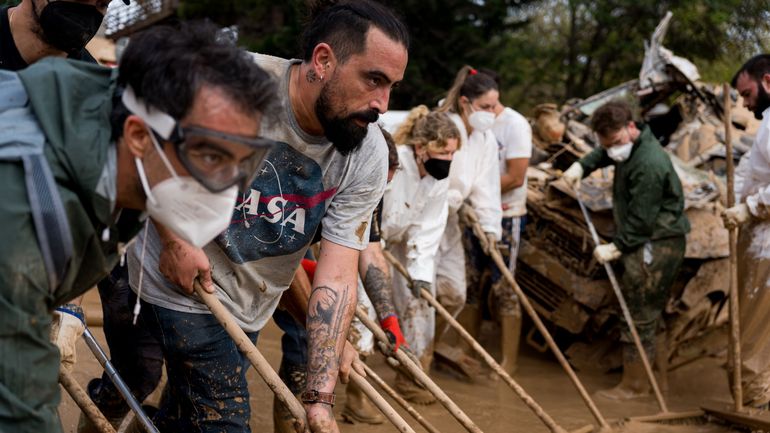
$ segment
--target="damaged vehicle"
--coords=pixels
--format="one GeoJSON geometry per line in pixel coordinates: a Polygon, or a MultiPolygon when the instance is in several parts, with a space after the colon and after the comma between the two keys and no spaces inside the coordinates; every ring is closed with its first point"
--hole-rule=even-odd
{"type": "MultiPolygon", "coordinates": [[[[559,180],[560,173],[599,144],[588,124],[591,114],[604,103],[619,98],[629,100],[668,152],[682,183],[686,197],[685,209],[692,228],[688,235],[685,262],[674,286],[664,316],[667,328],[660,346],[667,349],[658,361],[670,371],[703,356],[716,355],[726,350],[728,281],[728,235],[720,216],[726,200],[725,176],[727,156],[737,161],[750,149],[759,123],[744,107],[737,93],[731,93],[733,155],[726,155],[722,86],[701,82],[697,68],[688,60],[675,55],[661,44],[672,16],[670,12],[659,24],[645,48],[645,56],[639,78],[559,109],[553,104],[538,105],[532,122],[534,150],[528,177],[527,223],[522,238],[515,277],[544,319],[549,322],[572,364],[579,368],[608,370],[621,365],[619,337],[621,322],[619,308],[603,266],[592,257],[593,242],[573,191],[559,180]]],[[[615,232],[612,213],[612,187],[613,171],[611,167],[596,172],[582,181],[580,194],[601,237],[609,243],[615,232]]],[[[533,326],[525,338],[528,343],[542,351],[547,349],[533,326]]]]}

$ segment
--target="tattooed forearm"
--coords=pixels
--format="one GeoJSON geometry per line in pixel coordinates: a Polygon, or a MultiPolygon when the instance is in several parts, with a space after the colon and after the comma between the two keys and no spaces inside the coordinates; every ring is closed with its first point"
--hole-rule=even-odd
{"type": "Polygon", "coordinates": [[[392,299],[392,295],[391,282],[388,274],[379,268],[374,264],[370,264],[366,271],[364,279],[364,288],[371,301],[380,320],[392,315],[396,314],[392,299]]]}
{"type": "Polygon", "coordinates": [[[345,327],[346,313],[350,306],[348,286],[338,291],[326,286],[320,286],[313,289],[310,296],[307,318],[307,329],[309,340],[308,379],[307,388],[322,391],[331,392],[334,386],[339,367],[339,356],[347,336],[340,334],[345,327]]]}

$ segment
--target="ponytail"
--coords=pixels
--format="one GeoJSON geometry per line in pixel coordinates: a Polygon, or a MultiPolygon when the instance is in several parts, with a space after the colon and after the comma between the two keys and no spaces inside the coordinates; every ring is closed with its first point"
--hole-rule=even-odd
{"type": "Polygon", "coordinates": [[[449,90],[445,99],[442,105],[438,107],[436,111],[443,112],[453,112],[458,114],[462,113],[460,103],[460,99],[463,95],[471,101],[483,95],[490,90],[499,90],[499,87],[494,77],[484,72],[480,72],[467,64],[458,71],[453,84],[449,90]]]}
{"type": "Polygon", "coordinates": [[[418,121],[428,115],[430,111],[426,105],[419,105],[411,110],[403,123],[399,127],[393,136],[396,143],[401,144],[405,144],[410,143],[416,125],[418,121]]]}

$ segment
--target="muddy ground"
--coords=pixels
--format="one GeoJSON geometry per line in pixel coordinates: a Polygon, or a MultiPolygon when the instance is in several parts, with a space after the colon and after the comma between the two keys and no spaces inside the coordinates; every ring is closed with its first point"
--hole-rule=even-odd
{"type": "MultiPolygon", "coordinates": [[[[485,433],[532,432],[548,432],[544,426],[513,393],[505,384],[484,378],[473,384],[459,381],[448,374],[433,370],[432,375],[436,381],[478,425],[485,433]]],[[[514,377],[551,416],[566,429],[572,430],[594,422],[589,412],[571,383],[558,364],[551,356],[524,347],[520,360],[520,369],[514,377]]],[[[730,395],[724,368],[724,358],[711,358],[698,360],[671,373],[668,403],[672,411],[692,410],[707,402],[730,402],[730,395]]],[[[253,369],[249,371],[252,412],[251,425],[253,432],[272,432],[272,395],[253,369]]],[[[644,433],[721,433],[739,431],[719,424],[703,424],[698,420],[687,420],[686,425],[626,424],[622,431],[644,433]]],[[[608,401],[597,397],[595,401],[604,416],[611,421],[631,416],[650,415],[659,412],[653,398],[620,403],[608,401]]],[[[270,363],[277,369],[280,357],[280,330],[270,322],[260,337],[258,346],[270,363]]],[[[74,376],[84,387],[90,379],[101,373],[100,367],[83,342],[78,347],[78,362],[74,376]]],[[[461,432],[465,430],[438,404],[425,407],[417,407],[419,411],[443,432],[461,432]]],[[[585,372],[577,372],[590,393],[612,386],[619,381],[619,373],[606,374],[585,372]]],[[[75,433],[79,410],[68,396],[63,395],[60,411],[65,433],[75,433]]],[[[338,416],[342,432],[375,433],[394,431],[393,427],[387,424],[377,426],[345,424],[338,416]]],[[[391,385],[395,374],[384,362],[382,356],[374,355],[369,364],[391,385]]],[[[335,412],[340,413],[344,404],[344,386],[338,385],[337,392],[339,404],[335,408],[335,412]]],[[[419,432],[425,431],[399,408],[399,412],[419,432]]],[[[92,332],[104,344],[103,333],[101,327],[92,327],[92,332]]],[[[494,327],[487,327],[486,339],[494,340],[494,327]]],[[[494,344],[488,343],[494,356],[497,349],[494,344]]],[[[98,306],[91,304],[87,311],[97,311],[98,306]]],[[[149,400],[157,398],[156,392],[149,400]]]]}

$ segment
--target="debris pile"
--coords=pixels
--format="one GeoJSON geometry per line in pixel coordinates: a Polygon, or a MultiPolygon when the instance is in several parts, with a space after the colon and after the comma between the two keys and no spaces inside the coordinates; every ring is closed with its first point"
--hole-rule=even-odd
{"type": "MultiPolygon", "coordinates": [[[[722,86],[701,82],[696,67],[687,60],[676,56],[660,45],[671,17],[667,16],[658,27],[647,47],[640,77],[558,110],[552,103],[538,106],[532,121],[535,149],[528,175],[528,220],[519,253],[516,278],[544,318],[563,331],[560,340],[573,364],[580,368],[610,369],[620,365],[618,337],[621,324],[617,304],[602,266],[592,258],[593,243],[572,190],[557,178],[559,173],[599,144],[587,123],[596,108],[613,99],[620,98],[631,102],[668,152],[682,182],[686,197],[685,209],[693,230],[688,235],[685,263],[675,284],[665,314],[670,370],[702,356],[717,354],[724,349],[723,339],[726,335],[728,284],[728,234],[720,218],[725,202],[725,139],[722,86]]],[[[613,171],[611,167],[595,173],[583,181],[580,192],[601,237],[611,242],[615,229],[612,214],[612,185],[613,171]]],[[[739,95],[732,93],[733,153],[735,164],[750,147],[760,123],[743,107],[739,95]]],[[[540,347],[536,331],[532,330],[526,340],[534,346],[540,347]]]]}

